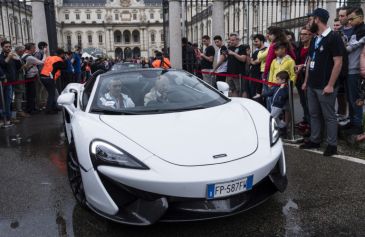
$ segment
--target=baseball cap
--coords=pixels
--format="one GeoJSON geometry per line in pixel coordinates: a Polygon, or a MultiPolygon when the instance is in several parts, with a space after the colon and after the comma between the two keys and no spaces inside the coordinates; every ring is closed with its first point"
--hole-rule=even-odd
{"type": "Polygon", "coordinates": [[[316,9],[311,13],[307,14],[308,17],[312,16],[316,17],[320,17],[321,18],[327,22],[329,18],[329,12],[326,10],[322,8],[318,8],[316,9]]]}

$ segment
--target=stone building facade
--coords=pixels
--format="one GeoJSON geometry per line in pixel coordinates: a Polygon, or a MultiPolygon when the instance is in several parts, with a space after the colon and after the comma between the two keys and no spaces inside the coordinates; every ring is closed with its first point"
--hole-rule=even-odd
{"type": "Polygon", "coordinates": [[[110,57],[124,58],[145,57],[153,56],[155,50],[162,50],[164,43],[162,11],[162,0],[55,0],[58,41],[59,47],[67,49],[72,49],[75,45],[79,45],[84,49],[98,49],[102,51],[110,57]]]}
{"type": "Polygon", "coordinates": [[[10,40],[14,46],[19,45],[24,45],[25,43],[32,42],[33,38],[32,25],[32,8],[23,1],[14,0],[12,1],[0,1],[0,38],[10,40]]]}

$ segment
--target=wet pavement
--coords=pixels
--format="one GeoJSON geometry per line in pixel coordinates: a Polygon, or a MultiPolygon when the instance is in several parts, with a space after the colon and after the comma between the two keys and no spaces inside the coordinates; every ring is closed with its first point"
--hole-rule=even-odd
{"type": "Polygon", "coordinates": [[[0,129],[0,237],[85,236],[170,236],[230,236],[365,236],[365,165],[335,158],[327,158],[319,155],[299,150],[286,146],[287,163],[289,184],[287,190],[283,193],[278,193],[260,206],[242,214],[223,219],[191,223],[159,223],[150,227],[132,227],[113,223],[79,207],[74,200],[67,180],[66,167],[66,149],[60,115],[47,116],[43,115],[37,115],[25,120],[21,124],[6,130],[0,129]]]}

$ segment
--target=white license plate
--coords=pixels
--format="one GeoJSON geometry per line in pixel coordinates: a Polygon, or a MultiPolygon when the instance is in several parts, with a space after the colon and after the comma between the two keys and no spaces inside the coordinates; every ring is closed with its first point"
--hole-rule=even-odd
{"type": "Polygon", "coordinates": [[[208,184],[207,187],[207,198],[210,199],[218,198],[223,197],[229,196],[243,192],[252,189],[253,183],[253,175],[239,179],[227,182],[220,183],[214,184],[208,184]]]}

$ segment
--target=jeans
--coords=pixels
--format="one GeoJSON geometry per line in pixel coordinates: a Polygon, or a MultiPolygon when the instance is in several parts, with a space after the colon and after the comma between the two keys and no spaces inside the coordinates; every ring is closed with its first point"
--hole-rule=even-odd
{"type": "Polygon", "coordinates": [[[48,93],[47,104],[46,109],[49,110],[55,110],[57,109],[55,93],[56,93],[56,89],[55,82],[53,79],[49,78],[45,78],[41,77],[41,81],[45,87],[48,93]]]}
{"type": "Polygon", "coordinates": [[[12,113],[11,110],[11,105],[12,101],[13,93],[12,85],[7,85],[9,86],[3,86],[4,98],[4,104],[6,105],[2,105],[2,115],[4,118],[5,116],[7,120],[10,120],[11,118],[12,113]]]}
{"type": "Polygon", "coordinates": [[[319,89],[314,89],[309,86],[307,90],[308,102],[308,106],[310,115],[311,123],[311,134],[310,141],[316,143],[321,143],[321,136],[322,118],[323,118],[327,136],[326,140],[328,145],[337,146],[337,129],[338,127],[335,106],[337,95],[337,88],[335,88],[333,94],[323,95],[323,90],[319,89]]]}
{"type": "Polygon", "coordinates": [[[299,95],[300,101],[300,103],[303,109],[304,114],[303,119],[303,121],[309,123],[310,121],[310,117],[308,107],[308,100],[306,91],[303,91],[302,88],[303,83],[303,79],[297,81],[296,86],[299,95]]]}
{"type": "Polygon", "coordinates": [[[363,108],[356,105],[356,100],[360,98],[360,88],[361,78],[360,74],[349,74],[347,80],[347,97],[349,105],[349,112],[350,124],[353,126],[357,127],[361,127],[362,125],[363,108]]]}

